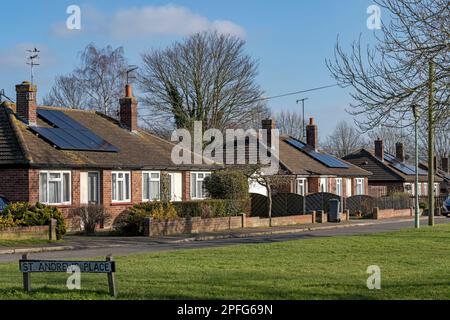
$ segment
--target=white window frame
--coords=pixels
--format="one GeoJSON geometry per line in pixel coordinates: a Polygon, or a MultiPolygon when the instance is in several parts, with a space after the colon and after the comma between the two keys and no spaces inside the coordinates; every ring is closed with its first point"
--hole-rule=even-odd
{"type": "MultiPolygon", "coordinates": [[[[197,188],[197,183],[200,181],[202,181],[202,183],[207,176],[211,176],[211,172],[191,172],[190,175],[190,186],[192,187],[192,181],[194,174],[196,178],[194,186],[197,188]],[[198,174],[202,174],[205,176],[199,180],[198,178],[198,174]]],[[[191,187],[190,194],[191,199],[196,200],[202,200],[207,198],[203,195],[203,197],[194,196],[192,188],[191,187]]],[[[197,189],[196,191],[196,196],[197,194],[197,189]]]]}
{"type": "Polygon", "coordinates": [[[88,171],[87,174],[87,184],[88,182],[87,191],[87,200],[89,204],[89,195],[90,197],[89,190],[89,174],[96,174],[98,178],[97,181],[96,189],[97,191],[97,202],[95,203],[99,204],[101,203],[100,194],[101,176],[100,172],[98,171],[88,171]]]}
{"type": "Polygon", "coordinates": [[[365,195],[365,179],[363,178],[356,178],[355,181],[356,186],[355,187],[355,191],[356,195],[365,195]],[[361,186],[361,190],[358,190],[358,187],[361,186]]]}
{"type": "Polygon", "coordinates": [[[142,200],[145,201],[149,202],[154,201],[160,201],[161,199],[161,172],[159,171],[143,171],[142,174],[142,200]],[[151,182],[158,182],[159,188],[159,193],[158,191],[159,196],[159,199],[148,199],[144,193],[144,175],[147,174],[149,175],[149,179],[148,181],[149,185],[147,186],[149,191],[149,194],[151,194],[151,190],[150,185],[151,187],[151,182]],[[158,174],[159,178],[152,178],[151,175],[154,174],[158,174]]]}
{"type": "Polygon", "coordinates": [[[418,194],[416,195],[421,196],[422,196],[422,192],[423,194],[422,189],[422,183],[418,183],[418,194]]]}
{"type": "MultiPolygon", "coordinates": [[[[131,182],[132,176],[130,171],[113,171],[111,175],[111,197],[112,203],[130,203],[131,201],[132,195],[132,191],[131,187],[132,183],[131,182]],[[117,174],[116,182],[120,181],[119,180],[118,174],[123,174],[123,178],[122,179],[124,183],[124,190],[123,188],[124,194],[124,199],[122,200],[114,200],[115,196],[114,192],[114,181],[113,176],[117,174]],[[125,180],[126,182],[125,175],[128,174],[129,176],[129,182],[128,186],[129,190],[129,198],[126,198],[126,189],[125,180]]],[[[118,188],[116,188],[117,195],[116,196],[118,196],[118,188]]]]}
{"type": "Polygon", "coordinates": [[[305,196],[308,194],[308,182],[307,178],[297,178],[296,183],[296,192],[298,195],[305,196]],[[300,192],[300,185],[302,185],[302,187],[303,193],[300,192]]]}
{"type": "Polygon", "coordinates": [[[438,183],[434,183],[434,196],[439,196],[440,194],[440,184],[438,183]]]}
{"type": "Polygon", "coordinates": [[[328,187],[329,178],[327,177],[323,177],[325,178],[320,178],[319,181],[319,192],[329,193],[328,192],[329,188],[328,187]],[[322,186],[324,186],[324,190],[322,190],[322,186]]]}
{"type": "Polygon", "coordinates": [[[46,173],[47,177],[47,186],[45,191],[47,195],[47,201],[41,203],[48,205],[60,206],[67,205],[71,205],[72,201],[72,182],[71,171],[67,170],[53,170],[47,171],[49,170],[45,170],[43,171],[39,171],[39,202],[42,198],[41,181],[41,175],[46,173]],[[63,202],[55,203],[50,203],[49,200],[49,189],[50,181],[60,181],[61,183],[60,197],[62,201],[63,202]],[[69,176],[69,189],[70,187],[69,196],[69,201],[64,201],[64,174],[68,174],[69,176]],[[60,174],[60,178],[58,179],[54,179],[50,180],[50,174],[60,174]]]}
{"type": "Polygon", "coordinates": [[[428,196],[428,182],[424,182],[426,183],[423,183],[424,192],[423,196],[428,196]]]}
{"type": "Polygon", "coordinates": [[[342,197],[343,195],[343,179],[341,178],[337,178],[335,179],[336,183],[336,194],[342,197]],[[339,186],[339,194],[338,191],[338,184],[339,186]]]}

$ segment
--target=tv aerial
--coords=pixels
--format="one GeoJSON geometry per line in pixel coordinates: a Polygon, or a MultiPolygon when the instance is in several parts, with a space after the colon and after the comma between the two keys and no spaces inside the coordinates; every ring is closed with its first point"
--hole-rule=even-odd
{"type": "Polygon", "coordinates": [[[4,89],[1,89],[0,92],[0,105],[3,101],[2,97],[6,98],[6,100],[10,100],[8,101],[13,102],[13,100],[11,100],[7,95],[6,97],[4,89]]]}
{"type": "Polygon", "coordinates": [[[32,49],[27,51],[29,54],[27,58],[27,65],[31,66],[30,67],[31,78],[31,82],[33,85],[34,77],[34,68],[35,66],[39,66],[40,64],[36,62],[36,61],[40,59],[39,54],[40,52],[41,51],[36,48],[32,49]]]}
{"type": "Polygon", "coordinates": [[[132,73],[140,67],[133,65],[129,65],[126,71],[126,84],[130,84],[130,79],[136,79],[136,76],[132,75],[134,74],[132,73]]]}

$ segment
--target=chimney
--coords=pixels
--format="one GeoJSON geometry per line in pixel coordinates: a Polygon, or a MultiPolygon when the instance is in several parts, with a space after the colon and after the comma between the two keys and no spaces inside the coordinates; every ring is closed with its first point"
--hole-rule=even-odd
{"type": "Polygon", "coordinates": [[[267,147],[270,148],[272,147],[271,141],[272,137],[272,131],[270,130],[275,130],[275,121],[272,119],[266,119],[262,120],[262,129],[267,131],[267,147]]]}
{"type": "Polygon", "coordinates": [[[396,144],[396,158],[398,161],[403,163],[405,160],[404,147],[403,143],[399,142],[397,143],[396,144]]]}
{"type": "Polygon", "coordinates": [[[449,158],[447,157],[442,157],[441,162],[441,168],[444,172],[448,174],[449,173],[449,169],[448,162],[449,158]]]}
{"type": "Polygon", "coordinates": [[[28,124],[36,124],[36,120],[37,116],[36,111],[36,97],[37,89],[36,85],[32,85],[29,81],[25,81],[20,84],[16,86],[16,113],[19,118],[23,121],[28,124]]]}
{"type": "Polygon", "coordinates": [[[382,161],[384,161],[384,146],[383,139],[382,141],[379,137],[376,141],[375,139],[375,156],[378,158],[382,161]]]}
{"type": "Polygon", "coordinates": [[[125,88],[125,97],[119,100],[120,108],[119,114],[120,116],[120,124],[124,127],[131,131],[135,131],[138,129],[137,124],[137,102],[136,98],[132,94],[132,89],[131,85],[127,84],[125,88]]]}
{"type": "Polygon", "coordinates": [[[310,118],[309,124],[306,127],[306,131],[307,145],[308,145],[316,150],[317,150],[318,146],[318,129],[317,125],[314,124],[314,118],[310,118]]]}

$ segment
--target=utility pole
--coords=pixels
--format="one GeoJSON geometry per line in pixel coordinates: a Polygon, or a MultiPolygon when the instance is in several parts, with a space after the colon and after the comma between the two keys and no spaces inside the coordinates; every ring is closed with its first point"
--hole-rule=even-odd
{"type": "Polygon", "coordinates": [[[434,94],[434,64],[431,59],[429,62],[429,85],[428,108],[428,207],[429,217],[428,222],[429,226],[434,226],[434,121],[433,116],[434,94]]]}
{"type": "Polygon", "coordinates": [[[419,117],[419,107],[416,103],[415,105],[412,105],[414,118],[415,122],[415,189],[414,187],[415,191],[414,197],[415,201],[414,205],[415,209],[415,228],[418,229],[420,228],[420,220],[419,203],[418,182],[419,175],[418,173],[419,165],[418,144],[418,126],[417,128],[419,117]]]}
{"type": "Polygon", "coordinates": [[[304,98],[296,101],[297,105],[300,102],[302,102],[302,141],[305,141],[306,137],[305,116],[305,101],[309,99],[310,98],[304,98]]]}

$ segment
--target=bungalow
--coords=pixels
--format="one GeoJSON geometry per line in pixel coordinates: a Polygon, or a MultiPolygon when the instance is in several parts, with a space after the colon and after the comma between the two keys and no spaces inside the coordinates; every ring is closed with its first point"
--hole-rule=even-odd
{"type": "MultiPolygon", "coordinates": [[[[405,162],[404,148],[402,143],[396,143],[396,156],[389,154],[384,151],[384,142],[378,138],[375,142],[375,146],[374,150],[362,149],[354,153],[347,155],[343,159],[372,173],[369,179],[369,195],[377,197],[391,194],[397,192],[403,192],[415,195],[415,167],[405,162]]],[[[418,171],[419,177],[419,182],[418,195],[427,195],[428,185],[427,181],[428,177],[428,171],[420,167],[418,171]]],[[[435,180],[435,192],[439,193],[439,184],[443,179],[436,175],[435,180]]]]}
{"type": "MultiPolygon", "coordinates": [[[[444,196],[450,194],[450,175],[449,171],[448,160],[449,160],[447,156],[445,156],[441,158],[440,165],[438,165],[436,157],[434,160],[434,168],[437,176],[442,179],[441,184],[440,182],[439,194],[444,196]]],[[[424,170],[428,170],[428,165],[424,163],[419,163],[419,168],[423,169],[424,170]]]]}
{"type": "Polygon", "coordinates": [[[173,144],[139,129],[137,123],[137,100],[133,97],[131,87],[127,85],[125,97],[120,100],[120,120],[116,120],[98,112],[36,105],[37,87],[28,82],[24,82],[16,86],[17,98],[15,103],[3,103],[0,107],[0,194],[9,201],[39,202],[60,207],[65,214],[71,208],[90,203],[102,204],[111,214],[116,215],[131,205],[160,198],[162,176],[169,176],[169,194],[173,201],[204,198],[203,181],[216,167],[207,164],[193,165],[175,165],[171,159],[173,144]]]}
{"type": "MultiPolygon", "coordinates": [[[[368,178],[371,173],[352,164],[320,151],[318,143],[318,127],[311,118],[306,128],[306,143],[292,137],[285,135],[280,135],[278,156],[280,167],[279,174],[290,176],[289,182],[276,188],[278,192],[296,193],[302,195],[321,192],[326,192],[345,197],[349,197],[355,195],[366,195],[368,191],[368,178]]],[[[275,129],[275,122],[270,119],[262,120],[262,129],[268,131],[267,136],[272,129],[275,129]]],[[[266,195],[266,189],[257,183],[251,183],[250,192],[266,195]]]]}

